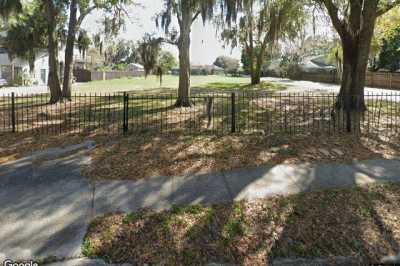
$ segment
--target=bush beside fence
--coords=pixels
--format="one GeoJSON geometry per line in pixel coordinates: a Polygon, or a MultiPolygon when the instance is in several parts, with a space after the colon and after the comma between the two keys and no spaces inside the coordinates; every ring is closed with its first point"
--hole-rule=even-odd
{"type": "MultiPolygon", "coordinates": [[[[314,134],[319,133],[334,134],[346,131],[345,118],[336,118],[332,114],[337,95],[331,94],[316,95],[312,94],[292,94],[244,93],[220,94],[197,94],[190,96],[193,106],[189,108],[175,108],[176,95],[139,95],[126,93],[122,94],[98,95],[73,95],[72,100],[52,105],[48,104],[49,96],[44,94],[28,96],[12,95],[0,98],[0,132],[33,132],[41,134],[59,134],[65,132],[73,132],[78,133],[96,131],[101,131],[114,134],[147,132],[148,131],[166,133],[177,131],[192,133],[211,132],[221,134],[237,133],[288,134],[314,134]]],[[[375,133],[389,135],[400,135],[400,94],[387,95],[381,94],[370,94],[365,96],[365,101],[368,109],[361,122],[361,133],[375,133]]]]}

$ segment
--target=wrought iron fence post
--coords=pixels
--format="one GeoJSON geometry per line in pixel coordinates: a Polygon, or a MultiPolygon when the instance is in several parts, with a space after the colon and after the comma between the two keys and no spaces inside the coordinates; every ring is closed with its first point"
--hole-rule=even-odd
{"type": "Polygon", "coordinates": [[[15,94],[16,93],[12,92],[11,97],[11,115],[12,129],[12,133],[15,133],[16,131],[16,120],[15,103],[15,94]]]}
{"type": "Polygon", "coordinates": [[[128,96],[126,92],[124,92],[123,99],[123,132],[125,135],[128,131],[128,112],[129,104],[128,106],[129,100],[128,96]]]}
{"type": "Polygon", "coordinates": [[[235,104],[236,97],[235,93],[232,93],[231,96],[231,133],[235,133],[236,131],[236,102],[235,104]]]}

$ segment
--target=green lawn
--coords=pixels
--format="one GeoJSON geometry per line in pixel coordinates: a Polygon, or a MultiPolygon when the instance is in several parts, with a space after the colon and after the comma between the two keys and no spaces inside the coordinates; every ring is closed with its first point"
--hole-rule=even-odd
{"type": "MultiPolygon", "coordinates": [[[[73,90],[76,93],[105,93],[125,91],[136,91],[140,92],[145,91],[150,93],[169,92],[167,93],[174,92],[178,86],[178,76],[173,76],[170,75],[163,77],[163,83],[161,87],[158,78],[155,76],[150,76],[146,78],[141,77],[117,79],[104,81],[96,81],[85,83],[75,84],[73,90]]],[[[255,88],[249,85],[250,79],[249,77],[229,77],[212,75],[214,76],[191,76],[191,84],[192,88],[200,88],[209,90],[212,89],[220,90],[225,89],[264,89],[283,89],[286,87],[270,83],[263,83],[255,88]]]]}

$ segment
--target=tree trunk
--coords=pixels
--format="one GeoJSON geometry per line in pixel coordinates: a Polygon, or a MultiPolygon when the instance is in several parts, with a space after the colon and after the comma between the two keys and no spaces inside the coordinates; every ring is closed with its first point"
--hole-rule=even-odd
{"type": "Polygon", "coordinates": [[[58,67],[59,69],[58,56],[58,46],[55,28],[56,24],[55,18],[56,14],[54,4],[52,1],[44,1],[45,3],[47,13],[48,33],[48,44],[49,64],[48,85],[50,89],[50,103],[56,103],[62,99],[62,94],[60,85],[58,67]]]}
{"type": "Polygon", "coordinates": [[[12,59],[11,66],[11,80],[14,85],[16,80],[15,77],[15,65],[13,60],[12,59]]]}
{"type": "Polygon", "coordinates": [[[179,64],[180,68],[179,79],[178,98],[175,104],[176,107],[191,107],[190,94],[190,46],[191,38],[190,36],[193,13],[188,2],[189,1],[182,1],[182,8],[183,10],[182,15],[182,19],[180,23],[180,37],[178,45],[179,51],[179,64]]]}
{"type": "Polygon", "coordinates": [[[65,59],[64,74],[62,94],[64,98],[71,99],[72,75],[73,77],[73,56],[75,39],[76,35],[77,17],[77,0],[72,0],[70,7],[70,16],[69,21],[67,41],[65,51],[65,59]]]}
{"type": "Polygon", "coordinates": [[[362,44],[356,41],[357,42],[342,42],[344,57],[341,87],[340,90],[335,107],[336,117],[340,125],[346,125],[346,132],[359,131],[362,117],[364,112],[367,110],[365,103],[364,94],[365,81],[368,62],[368,57],[369,49],[362,44]],[[343,118],[347,121],[344,123],[343,118]]]}
{"type": "Polygon", "coordinates": [[[343,67],[341,87],[337,100],[333,114],[333,118],[338,118],[341,126],[340,119],[346,118],[346,129],[349,133],[354,130],[360,131],[360,122],[366,109],[364,97],[364,90],[367,66],[368,66],[368,59],[377,16],[384,14],[378,8],[379,0],[349,1],[348,14],[343,18],[339,17],[338,6],[331,1],[326,0],[322,1],[327,9],[333,25],[341,38],[343,50],[343,67]]]}
{"type": "Polygon", "coordinates": [[[253,68],[253,70],[251,74],[251,84],[254,85],[260,84],[261,80],[261,76],[260,69],[256,67],[257,68],[253,68]]]}
{"type": "Polygon", "coordinates": [[[253,69],[251,75],[251,84],[253,85],[257,85],[261,83],[261,70],[263,63],[264,65],[264,60],[266,51],[266,47],[264,44],[260,49],[259,54],[257,54],[256,62],[256,66],[253,69]]]}

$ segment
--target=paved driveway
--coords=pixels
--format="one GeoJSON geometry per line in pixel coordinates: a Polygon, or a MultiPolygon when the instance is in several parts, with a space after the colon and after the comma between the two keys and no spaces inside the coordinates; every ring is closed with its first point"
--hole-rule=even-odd
{"type": "Polygon", "coordinates": [[[38,94],[45,93],[49,92],[47,86],[23,86],[19,87],[12,87],[0,88],[0,97],[9,96],[13,92],[17,95],[25,95],[38,94]]]}
{"type": "MultiPolygon", "coordinates": [[[[303,81],[298,81],[287,79],[270,77],[266,77],[261,80],[285,85],[288,87],[287,91],[299,93],[308,92],[312,92],[316,93],[319,92],[338,93],[340,89],[340,85],[336,84],[332,84],[319,82],[303,81]]],[[[400,95],[400,90],[392,90],[376,88],[366,87],[365,90],[365,94],[385,94],[400,95]]]]}
{"type": "MultiPolygon", "coordinates": [[[[306,92],[320,92],[339,93],[340,86],[336,84],[323,83],[319,82],[303,81],[296,81],[288,79],[280,78],[266,77],[261,79],[262,80],[285,85],[288,87],[288,91],[293,92],[299,93],[306,92]]],[[[47,86],[27,86],[25,87],[12,87],[4,88],[0,89],[0,96],[6,96],[14,92],[17,94],[22,94],[24,95],[29,94],[33,94],[48,93],[48,89],[47,86]]],[[[367,94],[387,94],[400,95],[400,90],[393,90],[374,88],[366,87],[365,92],[367,94]]]]}

